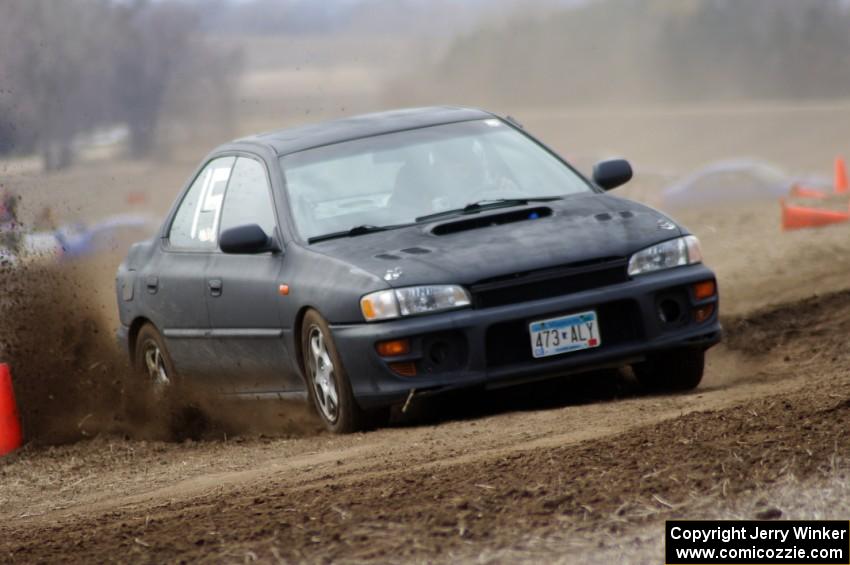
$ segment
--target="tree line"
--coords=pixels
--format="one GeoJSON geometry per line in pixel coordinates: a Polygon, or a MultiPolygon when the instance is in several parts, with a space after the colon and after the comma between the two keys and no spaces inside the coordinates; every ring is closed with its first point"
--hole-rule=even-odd
{"type": "Polygon", "coordinates": [[[674,102],[739,100],[745,98],[796,100],[850,97],[850,3],[841,0],[595,0],[574,8],[541,14],[521,13],[502,26],[479,29],[458,38],[441,62],[422,78],[408,77],[394,85],[397,94],[413,98],[419,92],[449,101],[469,99],[496,104],[554,104],[674,102]]]}
{"type": "Polygon", "coordinates": [[[238,74],[238,55],[218,49],[198,33],[203,17],[202,4],[197,2],[130,0],[0,0],[0,154],[41,154],[45,169],[58,169],[70,165],[75,157],[75,141],[81,135],[100,128],[122,125],[128,130],[128,147],[133,156],[147,156],[155,146],[156,134],[167,98],[176,91],[184,96],[196,96],[198,101],[232,97],[233,81],[221,81],[221,73],[238,74]]]}

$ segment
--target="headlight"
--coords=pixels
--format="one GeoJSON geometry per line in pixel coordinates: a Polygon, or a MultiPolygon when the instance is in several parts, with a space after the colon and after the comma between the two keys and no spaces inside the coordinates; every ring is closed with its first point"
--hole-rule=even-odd
{"type": "Polygon", "coordinates": [[[695,236],[690,235],[660,243],[642,250],[631,256],[628,266],[628,274],[632,276],[702,262],[702,256],[699,241],[695,236]]]}
{"type": "Polygon", "coordinates": [[[465,289],[456,285],[435,285],[433,286],[419,286],[385,290],[372,293],[361,298],[360,305],[364,318],[368,321],[375,321],[436,312],[465,307],[471,304],[470,298],[465,289]]]}

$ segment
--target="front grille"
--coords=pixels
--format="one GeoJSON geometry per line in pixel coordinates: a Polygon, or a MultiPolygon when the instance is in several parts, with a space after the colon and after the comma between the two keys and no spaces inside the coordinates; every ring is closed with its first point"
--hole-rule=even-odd
{"type": "MultiPolygon", "coordinates": [[[[530,339],[529,324],[534,321],[560,316],[559,312],[528,319],[523,319],[495,324],[488,329],[486,336],[486,359],[488,367],[497,367],[533,361],[530,339]]],[[[597,312],[602,347],[621,344],[639,339],[643,333],[638,306],[633,300],[621,300],[592,307],[582,308],[582,310],[593,310],[597,312]]],[[[585,352],[579,351],[565,355],[580,356],[585,352]]],[[[563,312],[564,316],[571,312],[563,312]]]]}
{"type": "Polygon", "coordinates": [[[554,297],[624,282],[628,280],[626,260],[621,258],[611,258],[550,269],[517,274],[479,282],[470,287],[474,308],[488,308],[554,297]]]}

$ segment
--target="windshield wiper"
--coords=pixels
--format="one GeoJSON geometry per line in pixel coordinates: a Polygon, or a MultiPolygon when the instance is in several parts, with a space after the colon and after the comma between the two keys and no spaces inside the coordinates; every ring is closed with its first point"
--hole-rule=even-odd
{"type": "Polygon", "coordinates": [[[415,218],[417,222],[424,222],[445,217],[475,213],[483,210],[524,205],[534,202],[548,202],[564,199],[560,196],[552,196],[548,197],[534,197],[491,199],[480,200],[466,205],[461,208],[447,210],[415,218]]]}
{"type": "Polygon", "coordinates": [[[411,224],[404,224],[385,226],[366,225],[361,225],[355,226],[347,230],[325,234],[308,238],[308,243],[313,243],[337,238],[358,236],[377,232],[400,228],[411,224]]]}

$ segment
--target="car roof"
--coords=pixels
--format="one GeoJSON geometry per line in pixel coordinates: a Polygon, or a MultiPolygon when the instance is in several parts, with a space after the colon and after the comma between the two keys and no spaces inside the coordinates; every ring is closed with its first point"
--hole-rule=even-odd
{"type": "Polygon", "coordinates": [[[270,147],[278,156],[335,143],[382,134],[431,126],[494,117],[491,113],[477,109],[447,106],[404,109],[366,114],[258,134],[236,140],[232,144],[258,144],[270,147]]]}

